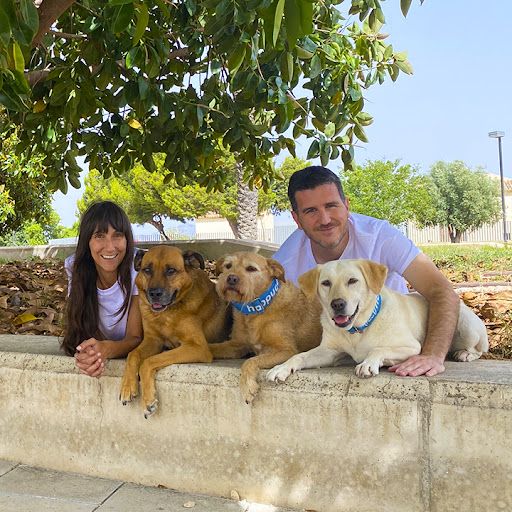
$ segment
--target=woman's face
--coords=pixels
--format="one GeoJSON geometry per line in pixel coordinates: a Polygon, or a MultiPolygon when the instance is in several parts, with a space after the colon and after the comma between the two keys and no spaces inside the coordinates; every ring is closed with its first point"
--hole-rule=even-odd
{"type": "Polygon", "coordinates": [[[110,272],[117,271],[118,267],[124,259],[126,253],[127,241],[124,233],[117,231],[111,225],[106,233],[99,232],[96,228],[89,242],[89,246],[91,254],[99,273],[102,270],[106,272],[110,272]]]}

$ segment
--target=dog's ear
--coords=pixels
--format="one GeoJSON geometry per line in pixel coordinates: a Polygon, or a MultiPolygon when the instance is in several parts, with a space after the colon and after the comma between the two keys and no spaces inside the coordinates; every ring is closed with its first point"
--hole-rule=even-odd
{"type": "Polygon", "coordinates": [[[361,259],[359,262],[359,266],[362,272],[367,284],[371,291],[377,295],[379,294],[385,282],[387,274],[387,267],[372,261],[368,260],[361,259]]]}
{"type": "Polygon", "coordinates": [[[272,272],[272,276],[278,279],[279,281],[286,282],[285,275],[285,271],[281,264],[275,260],[270,258],[267,258],[267,262],[272,272]]]}
{"type": "Polygon", "coordinates": [[[218,276],[222,273],[222,268],[224,264],[224,259],[225,261],[226,256],[223,256],[216,261],[215,270],[215,275],[218,276]]]}
{"type": "Polygon", "coordinates": [[[188,266],[192,268],[199,269],[205,270],[205,264],[203,256],[199,253],[191,250],[183,251],[183,258],[185,266],[188,266]]]}
{"type": "Polygon", "coordinates": [[[307,297],[312,301],[317,295],[317,288],[318,280],[320,273],[321,269],[321,265],[320,265],[307,272],[301,275],[298,279],[299,286],[307,297]]]}
{"type": "Polygon", "coordinates": [[[134,260],[134,268],[137,272],[139,271],[141,267],[142,261],[144,254],[148,251],[140,249],[139,249],[135,255],[134,260]]]}

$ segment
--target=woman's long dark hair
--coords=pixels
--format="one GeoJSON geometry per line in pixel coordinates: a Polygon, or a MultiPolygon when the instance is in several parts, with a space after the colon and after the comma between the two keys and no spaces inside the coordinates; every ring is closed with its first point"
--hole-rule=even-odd
{"type": "Polygon", "coordinates": [[[113,202],[105,201],[90,205],[81,218],[78,240],[72,272],[71,287],[67,303],[65,332],[61,347],[67,355],[74,355],[76,347],[85,340],[92,337],[101,339],[101,334],[99,330],[99,310],[97,288],[97,281],[98,273],[89,246],[89,242],[96,231],[103,233],[108,232],[110,226],[125,235],[127,243],[125,256],[118,268],[118,280],[125,295],[124,302],[117,314],[124,314],[128,310],[132,289],[131,271],[133,264],[134,241],[130,222],[125,212],[113,202]]]}

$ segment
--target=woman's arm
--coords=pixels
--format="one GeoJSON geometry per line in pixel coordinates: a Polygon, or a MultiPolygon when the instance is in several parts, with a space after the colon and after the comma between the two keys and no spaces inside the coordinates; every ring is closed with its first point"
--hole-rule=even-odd
{"type": "Polygon", "coordinates": [[[104,365],[108,359],[119,358],[125,356],[140,344],[143,335],[141,314],[140,312],[138,295],[133,295],[128,313],[127,325],[125,338],[117,341],[109,340],[97,340],[93,338],[86,340],[78,346],[75,356],[77,366],[81,372],[92,377],[101,377],[104,372],[104,365]]]}

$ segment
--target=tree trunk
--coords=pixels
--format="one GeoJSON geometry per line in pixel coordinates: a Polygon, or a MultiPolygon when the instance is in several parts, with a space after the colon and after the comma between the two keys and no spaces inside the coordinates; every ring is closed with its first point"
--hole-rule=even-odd
{"type": "Polygon", "coordinates": [[[39,20],[39,24],[38,31],[32,42],[32,46],[35,47],[41,44],[44,36],[54,23],[61,15],[64,12],[68,9],[75,3],[75,0],[35,0],[34,5],[38,8],[39,20]]]}
{"type": "Polygon", "coordinates": [[[161,240],[162,241],[169,241],[169,239],[165,233],[165,232],[162,219],[161,217],[156,218],[154,216],[152,219],[147,221],[147,222],[158,230],[161,240]]]}
{"type": "Polygon", "coordinates": [[[238,220],[236,226],[235,238],[257,240],[258,231],[257,230],[258,204],[258,190],[250,190],[249,186],[243,180],[244,169],[242,164],[237,162],[236,166],[237,182],[237,202],[238,220]]]}
{"type": "Polygon", "coordinates": [[[448,227],[449,231],[449,234],[451,243],[460,243],[461,235],[462,233],[458,230],[452,226],[450,226],[448,227]]]}

